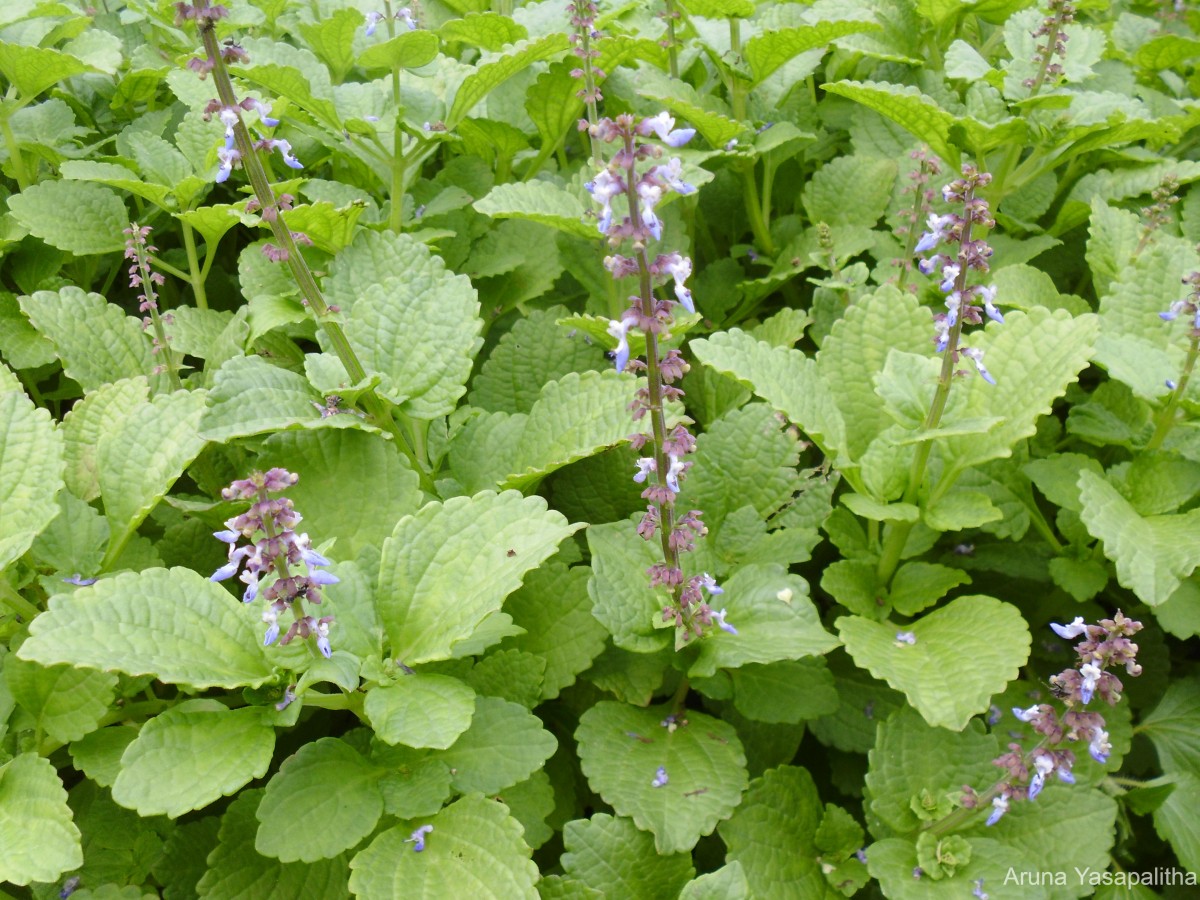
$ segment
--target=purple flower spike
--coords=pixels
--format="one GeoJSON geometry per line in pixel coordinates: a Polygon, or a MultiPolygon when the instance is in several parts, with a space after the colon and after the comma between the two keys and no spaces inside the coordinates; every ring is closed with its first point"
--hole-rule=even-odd
{"type": "Polygon", "coordinates": [[[668,785],[669,777],[665,768],[666,767],[661,766],[657,770],[654,778],[651,783],[651,787],[658,788],[668,785]]]}
{"type": "Polygon", "coordinates": [[[434,830],[432,825],[427,824],[417,828],[405,842],[410,842],[414,843],[414,852],[422,852],[426,847],[426,843],[425,836],[434,830]]]}

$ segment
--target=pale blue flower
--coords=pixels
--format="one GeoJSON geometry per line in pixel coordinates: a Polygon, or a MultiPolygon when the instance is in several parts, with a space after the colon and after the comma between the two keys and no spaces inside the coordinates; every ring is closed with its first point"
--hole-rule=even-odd
{"type": "Polygon", "coordinates": [[[982,286],[978,288],[978,296],[982,298],[984,303],[985,311],[989,318],[999,323],[1004,323],[1004,316],[998,311],[994,305],[997,289],[994,284],[986,287],[982,286]]]}
{"type": "Polygon", "coordinates": [[[972,361],[981,377],[989,384],[995,385],[996,381],[984,365],[982,361],[984,353],[981,349],[966,347],[961,349],[961,354],[972,361]]]}
{"type": "Polygon", "coordinates": [[[217,155],[218,155],[219,167],[217,175],[215,179],[216,183],[222,183],[226,181],[231,173],[234,165],[240,158],[240,152],[234,147],[226,147],[218,148],[217,155]]]}
{"type": "Polygon", "coordinates": [[[954,290],[955,283],[962,269],[956,264],[951,263],[944,266],[942,272],[943,281],[940,285],[940,289],[945,293],[949,293],[954,290]]]}
{"type": "Polygon", "coordinates": [[[913,645],[918,641],[913,631],[901,631],[896,633],[896,643],[901,644],[913,645]]]}
{"type": "Polygon", "coordinates": [[[673,191],[681,195],[688,195],[696,192],[696,187],[682,180],[682,164],[679,158],[673,157],[665,164],[653,167],[650,171],[650,176],[660,181],[673,191]]]}
{"type": "Polygon", "coordinates": [[[628,332],[633,324],[633,319],[624,319],[610,321],[606,332],[619,340],[615,353],[616,371],[623,372],[629,361],[631,351],[628,341],[628,332]]]}
{"type": "Polygon", "coordinates": [[[1030,722],[1039,712],[1041,706],[1035,705],[1025,710],[1014,707],[1012,710],[1014,716],[1019,720],[1026,723],[1030,722]]]}
{"type": "Polygon", "coordinates": [[[383,13],[375,11],[366,14],[366,24],[365,35],[369,37],[374,34],[379,23],[386,17],[383,13]]]}
{"type": "Polygon", "coordinates": [[[224,543],[233,544],[237,542],[241,536],[240,532],[230,529],[228,530],[218,531],[213,533],[213,536],[224,543]]]}
{"type": "Polygon", "coordinates": [[[698,585],[703,588],[711,595],[724,594],[724,589],[719,586],[714,578],[709,573],[704,572],[698,581],[698,585]]]}
{"type": "Polygon", "coordinates": [[[62,579],[63,582],[79,586],[88,586],[95,583],[99,579],[95,578],[85,578],[81,576],[81,573],[74,573],[72,576],[62,579]]]}
{"type": "Polygon", "coordinates": [[[318,569],[314,569],[309,572],[308,579],[310,583],[324,586],[339,583],[341,579],[331,573],[318,569]]]}
{"type": "Polygon", "coordinates": [[[1007,797],[1003,795],[999,795],[993,799],[992,803],[993,809],[985,824],[988,826],[994,826],[1008,810],[1009,806],[1009,802],[1007,797]]]}
{"type": "Polygon", "coordinates": [[[1079,673],[1081,677],[1081,683],[1080,694],[1082,702],[1086,704],[1090,702],[1103,671],[1099,666],[1089,662],[1080,667],[1079,673]]]}
{"type": "Polygon", "coordinates": [[[239,565],[239,559],[234,559],[218,569],[210,577],[210,581],[216,582],[226,580],[233,577],[237,573],[239,565]]]}
{"type": "Polygon", "coordinates": [[[414,852],[422,852],[426,846],[425,836],[434,830],[433,825],[427,824],[419,827],[411,833],[411,837],[404,842],[410,842],[414,843],[414,852]]]}
{"type": "Polygon", "coordinates": [[[638,471],[633,477],[634,482],[639,483],[644,483],[647,479],[649,473],[656,471],[656,460],[651,457],[643,457],[636,460],[636,466],[638,471]]]}
{"type": "Polygon", "coordinates": [[[680,493],[679,475],[683,473],[686,464],[676,455],[669,454],[670,466],[665,478],[665,485],[674,493],[680,493]]]}
{"type": "Polygon", "coordinates": [[[652,787],[657,788],[665,786],[670,781],[665,767],[661,766],[657,770],[654,778],[651,783],[652,787]]]}
{"type": "Polygon", "coordinates": [[[598,230],[602,233],[607,234],[611,228],[613,219],[612,200],[624,192],[625,186],[622,180],[606,169],[598,174],[593,180],[585,184],[586,189],[591,193],[596,201],[601,204],[601,213],[598,223],[598,230]]]}
{"type": "Polygon", "coordinates": [[[1028,790],[1028,799],[1032,800],[1036,798],[1044,786],[1045,777],[1055,770],[1055,763],[1053,757],[1044,753],[1036,756],[1034,760],[1035,772],[1031,779],[1028,790]]]}
{"type": "Polygon", "coordinates": [[[1089,753],[1097,762],[1102,764],[1106,763],[1112,749],[1108,732],[1099,727],[1093,729],[1092,739],[1089,743],[1089,753]]]}
{"type": "Polygon", "coordinates": [[[737,629],[726,621],[727,611],[724,607],[721,610],[712,612],[711,617],[718,625],[722,630],[733,635],[738,635],[737,629]]]}
{"type": "Polygon", "coordinates": [[[1051,623],[1050,627],[1062,638],[1067,639],[1072,639],[1086,634],[1087,626],[1082,616],[1077,616],[1069,625],[1060,625],[1056,623],[1051,623]]]}
{"type": "Polygon", "coordinates": [[[668,112],[664,111],[654,116],[644,119],[637,128],[638,134],[647,135],[652,132],[661,140],[673,147],[680,147],[689,142],[696,133],[695,129],[690,128],[680,129],[674,129],[675,120],[668,112]]]}

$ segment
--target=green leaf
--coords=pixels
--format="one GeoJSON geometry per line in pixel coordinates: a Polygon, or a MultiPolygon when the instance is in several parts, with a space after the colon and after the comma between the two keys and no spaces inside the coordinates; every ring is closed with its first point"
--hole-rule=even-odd
{"type": "Polygon", "coordinates": [[[469,726],[475,711],[475,692],[461,680],[443,675],[418,673],[400,678],[396,683],[372,688],[367,694],[364,706],[364,713],[379,739],[391,744],[442,749],[450,747],[469,726]]]}
{"type": "Polygon", "coordinates": [[[1138,731],[1147,735],[1154,744],[1163,770],[1172,775],[1183,772],[1200,778],[1200,695],[1196,691],[1200,681],[1193,677],[1171,683],[1160,702],[1138,727],[1138,731]]]}
{"type": "Polygon", "coordinates": [[[888,598],[893,608],[903,616],[912,616],[935,603],[956,586],[972,583],[970,576],[961,570],[933,563],[915,561],[902,564],[893,577],[888,598]]]}
{"type": "Polygon", "coordinates": [[[1191,538],[1200,520],[1200,509],[1181,514],[1142,517],[1105,478],[1089,470],[1079,473],[1078,482],[1082,507],[1080,518],[1091,534],[1102,541],[1105,555],[1115,563],[1119,583],[1133,591],[1144,602],[1152,606],[1165,602],[1200,563],[1200,548],[1191,538]]]}
{"type": "Polygon", "coordinates": [[[754,15],[755,11],[753,0],[685,0],[685,7],[691,14],[708,18],[731,18],[735,17],[746,18],[754,15]]]}
{"type": "Polygon", "coordinates": [[[437,757],[451,768],[453,787],[461,793],[478,792],[493,796],[531,776],[556,750],[558,742],[542,725],[541,720],[520,705],[497,698],[476,696],[474,716],[469,727],[448,750],[440,752],[437,757]]]}
{"type": "Polygon", "coordinates": [[[727,860],[740,863],[754,897],[803,898],[824,896],[824,883],[814,839],[822,817],[822,805],[812,778],[806,769],[789,766],[769,770],[752,782],[738,809],[729,820],[720,826],[720,835],[727,847],[727,860]]]}
{"type": "Polygon", "coordinates": [[[459,86],[445,121],[447,128],[453,130],[461,119],[468,115],[477,104],[503,83],[535,62],[548,59],[568,49],[570,45],[567,35],[558,31],[530,41],[519,41],[503,53],[481,59],[474,70],[459,86]]]}
{"type": "Polygon", "coordinates": [[[591,613],[592,605],[587,586],[592,571],[586,566],[577,566],[569,569],[553,559],[527,574],[523,585],[505,600],[505,609],[516,625],[525,629],[525,634],[505,639],[500,648],[518,650],[544,660],[545,665],[541,686],[541,700],[554,699],[565,688],[574,683],[578,674],[586,670],[603,651],[607,632],[591,613]]]}
{"type": "Polygon", "coordinates": [[[596,812],[589,818],[567,822],[563,832],[563,840],[566,851],[561,858],[562,867],[567,874],[604,897],[619,897],[631,900],[676,900],[680,890],[695,874],[689,853],[664,854],[657,852],[652,837],[643,831],[639,831],[629,819],[596,812]]]}
{"type": "Polygon", "coordinates": [[[64,484],[64,443],[47,410],[37,408],[21,391],[0,392],[0,421],[5,425],[0,437],[0,571],[24,554],[37,536],[59,512],[55,497],[64,484]]]}
{"type": "Polygon", "coordinates": [[[591,559],[592,576],[587,587],[593,603],[593,615],[611,634],[617,647],[638,653],[650,653],[663,648],[671,642],[670,632],[656,627],[656,622],[661,622],[661,611],[671,601],[664,587],[649,588],[645,572],[648,567],[660,561],[661,552],[637,535],[635,524],[630,520],[587,527],[587,538],[591,559]]]}
{"type": "Polygon", "coordinates": [[[108,303],[100,294],[87,293],[72,285],[56,292],[41,291],[20,298],[21,307],[38,331],[52,342],[66,374],[80,384],[85,392],[91,392],[105,384],[128,378],[148,375],[155,365],[149,342],[143,332],[140,320],[125,315],[119,307],[108,303]]]}
{"type": "Polygon", "coordinates": [[[825,46],[834,40],[848,34],[882,30],[882,25],[869,19],[848,19],[840,21],[820,21],[812,25],[768,30],[749,38],[744,47],[743,54],[753,73],[753,84],[758,84],[795,57],[810,50],[825,46]]]}
{"type": "Polygon", "coordinates": [[[986,596],[976,595],[957,598],[904,628],[915,636],[914,644],[898,640],[898,626],[857,616],[840,618],[835,622],[846,648],[857,664],[907,695],[910,702],[931,725],[962,731],[974,715],[987,709],[990,698],[1017,677],[1028,657],[1031,640],[1026,622],[1014,606],[986,596]]]}
{"type": "Polygon", "coordinates": [[[609,701],[600,701],[581,716],[576,735],[582,769],[590,785],[618,814],[630,816],[638,826],[653,833],[659,854],[689,851],[703,835],[711,834],[716,825],[732,813],[748,783],[742,746],[731,725],[692,710],[671,729],[661,725],[670,707],[639,708],[609,701]],[[656,786],[666,771],[666,783],[656,786]]]}
{"type": "Polygon", "coordinates": [[[64,665],[45,666],[10,655],[4,661],[3,673],[14,700],[29,714],[38,730],[63,743],[76,741],[96,729],[113,699],[117,678],[107,673],[64,665]]]}
{"type": "Polygon", "coordinates": [[[72,812],[67,803],[67,795],[52,764],[34,752],[19,755],[0,767],[0,841],[5,851],[0,857],[0,879],[20,885],[55,881],[62,873],[78,868],[83,862],[80,832],[72,820],[72,812]]]}
{"type": "Polygon", "coordinates": [[[332,858],[356,845],[373,831],[385,807],[379,783],[384,773],[343,740],[327,737],[306,744],[286,759],[271,779],[255,814],[260,824],[254,846],[260,854],[285,862],[312,862],[332,858]]]}
{"type": "Polygon", "coordinates": [[[63,420],[61,430],[65,443],[65,481],[68,488],[74,495],[86,501],[94,500],[100,493],[98,472],[97,449],[101,435],[117,428],[130,409],[139,407],[145,403],[149,389],[146,378],[139,376],[105,385],[89,393],[72,407],[63,420]]]}
{"type": "MultiPolygon", "coordinates": [[[[532,88],[527,92],[524,108],[535,126],[542,141],[539,155],[548,157],[559,143],[566,138],[582,113],[584,104],[577,94],[580,89],[580,82],[570,74],[573,68],[571,59],[553,64],[538,76],[532,88]]],[[[502,21],[511,22],[508,18],[500,17],[502,21]]]]}
{"type": "Polygon", "coordinates": [[[834,713],[840,703],[833,676],[822,659],[780,660],[767,665],[750,664],[731,670],[729,674],[733,683],[734,703],[740,713],[753,720],[770,723],[795,723],[834,713]]]}
{"type": "Polygon", "coordinates": [[[273,678],[272,667],[264,653],[258,633],[258,616],[224,589],[189,568],[153,569],[107,578],[69,594],[52,597],[48,609],[30,625],[31,636],[18,651],[19,657],[47,664],[66,663],[134,675],[153,675],[163,682],[190,685],[196,688],[258,686],[273,678]]]}
{"type": "Polygon", "coordinates": [[[235,357],[225,362],[217,372],[208,399],[209,406],[202,415],[199,428],[200,435],[210,441],[225,442],[234,438],[292,428],[356,427],[362,423],[356,416],[340,415],[322,418],[319,410],[324,407],[324,397],[315,390],[304,376],[268,362],[259,355],[235,357]]]}
{"type": "Polygon", "coordinates": [[[52,363],[56,358],[52,344],[38,333],[22,313],[16,295],[0,290],[0,353],[9,366],[16,370],[35,368],[52,363]]]}
{"type": "Polygon", "coordinates": [[[1148,41],[1138,48],[1133,58],[1134,64],[1139,67],[1156,71],[1174,68],[1180,63],[1200,55],[1200,40],[1173,34],[1163,34],[1148,41]]]}
{"type": "Polygon", "coordinates": [[[336,207],[332,202],[320,202],[296,206],[288,212],[286,222],[290,230],[302,233],[312,241],[315,248],[326,253],[334,254],[350,244],[356,234],[357,221],[367,208],[362,201],[352,201],[344,206],[336,207]]]}
{"type": "Polygon", "coordinates": [[[122,165],[85,160],[70,160],[61,166],[62,179],[95,183],[127,191],[160,207],[166,208],[174,205],[170,189],[163,185],[144,183],[134,172],[122,165]]]}
{"type": "Polygon", "coordinates": [[[585,220],[585,207],[576,194],[547,181],[531,181],[497,185],[484,197],[474,203],[473,207],[477,212],[499,219],[518,219],[540,223],[575,236],[592,239],[600,237],[595,225],[585,220]]]}
{"type": "Polygon", "coordinates": [[[145,816],[164,815],[174,818],[192,810],[203,808],[222,796],[233,794],[251,780],[267,774],[275,744],[275,731],[262,707],[229,708],[216,700],[187,700],[148,720],[121,758],[121,769],[112,787],[113,800],[145,816]]]}
{"type": "Polygon", "coordinates": [[[1175,788],[1167,799],[1153,814],[1155,829],[1159,836],[1170,841],[1181,864],[1188,870],[1193,872],[1200,867],[1200,832],[1194,812],[1200,800],[1200,778],[1190,772],[1174,775],[1172,780],[1175,788]]]}
{"type": "Polygon", "coordinates": [[[546,772],[540,769],[528,779],[505,789],[502,802],[509,807],[510,813],[522,826],[524,831],[523,840],[533,849],[537,849],[547,842],[556,832],[545,821],[555,810],[555,788],[546,772]]]}
{"type": "Polygon", "coordinates": [[[959,166],[959,150],[951,141],[951,128],[959,118],[945,111],[932,99],[915,87],[871,82],[844,81],[820,85],[828,93],[844,96],[891,119],[919,140],[925,143],[953,169],[959,166]]]}
{"type": "Polygon", "coordinates": [[[0,72],[17,90],[22,100],[28,102],[55,84],[73,76],[94,70],[92,66],[75,57],[48,47],[29,46],[15,41],[5,41],[0,47],[0,72]]]}
{"type": "Polygon", "coordinates": [[[749,663],[765,663],[827,653],[839,644],[837,639],[822,627],[817,609],[808,596],[808,585],[801,577],[788,574],[786,568],[778,564],[745,565],[723,584],[724,592],[717,604],[727,610],[729,623],[737,628],[737,634],[715,631],[700,644],[698,655],[690,670],[692,677],[712,676],[720,668],[734,668],[749,663]]]}
{"type": "Polygon", "coordinates": [[[306,42],[328,67],[335,82],[341,82],[354,64],[353,46],[355,34],[364,21],[363,15],[357,9],[337,9],[329,16],[314,24],[300,24],[299,29],[306,42]]]}
{"type": "MultiPolygon", "coordinates": [[[[251,83],[265,89],[268,93],[283,97],[310,114],[325,126],[341,131],[341,122],[336,106],[330,99],[315,96],[312,84],[299,69],[291,66],[272,64],[241,67],[238,74],[251,83]]],[[[315,68],[324,73],[324,69],[316,63],[315,68]]],[[[311,54],[306,54],[309,60],[316,60],[311,54]]]]}
{"type": "MultiPolygon", "coordinates": [[[[897,167],[894,161],[867,156],[842,156],[821,167],[805,185],[803,199],[808,218],[831,226],[850,225],[874,226],[886,211],[897,175],[897,167]]],[[[907,301],[902,312],[907,315],[899,323],[890,318],[884,318],[882,327],[897,324],[908,326],[913,317],[914,299],[907,301]]],[[[872,314],[859,314],[860,320],[865,315],[874,331],[878,332],[881,327],[879,312],[872,314]]],[[[882,297],[885,293],[893,308],[901,298],[900,292],[876,292],[875,296],[882,297]]],[[[928,322],[926,317],[922,323],[927,334],[928,322]]],[[[909,341],[903,341],[898,347],[904,349],[909,341]]],[[[856,303],[847,313],[859,309],[856,303]]],[[[861,366],[865,370],[870,371],[870,366],[861,366]]]]}
{"type": "MultiPolygon", "coordinates": [[[[953,876],[936,881],[926,876],[918,879],[912,876],[919,863],[917,846],[913,841],[902,838],[889,838],[870,845],[867,849],[867,866],[871,875],[878,879],[887,897],[901,900],[955,900],[973,888],[981,877],[984,891],[992,900],[1049,900],[1052,889],[1036,880],[1038,875],[1018,851],[996,840],[975,838],[969,841],[971,853],[970,863],[956,868],[953,876]],[[1023,875],[1029,879],[1025,884],[1018,881],[1023,875]],[[1011,871],[1013,879],[1006,883],[1011,871]]],[[[1054,863],[1048,871],[1072,874],[1070,868],[1054,863]]]]}
{"type": "Polygon", "coordinates": [[[543,674],[545,669],[545,660],[535,655],[516,650],[493,650],[477,662],[465,677],[471,686],[480,694],[504,699],[529,708],[535,707],[541,699],[543,674]]]}
{"type": "MultiPolygon", "coordinates": [[[[310,864],[286,863],[260,855],[254,848],[258,827],[255,811],[263,797],[263,790],[248,790],[240,793],[221,818],[218,846],[208,855],[208,869],[195,888],[200,898],[254,897],[258,900],[338,900],[349,897],[347,859],[343,856],[310,864]]],[[[316,791],[329,789],[320,785],[309,788],[316,791]]]]}
{"type": "Polygon", "coordinates": [[[161,395],[128,411],[117,427],[101,434],[97,450],[98,480],[112,537],[108,556],[115,557],[126,541],[204,447],[206,441],[196,433],[205,404],[205,391],[180,391],[175,393],[161,395]]]}
{"type": "Polygon", "coordinates": [[[739,862],[734,861],[714,871],[698,877],[686,885],[679,895],[679,900],[750,900],[751,896],[749,884],[742,866],[739,862]]]}
{"type": "Polygon", "coordinates": [[[92,731],[80,740],[75,741],[70,745],[69,750],[74,767],[85,774],[91,780],[104,787],[111,787],[120,771],[120,761],[125,749],[138,736],[138,728],[128,725],[116,725],[92,731]]]}
{"type": "Polygon", "coordinates": [[[438,55],[440,43],[436,34],[425,30],[404,31],[395,37],[370,47],[361,54],[358,60],[359,65],[368,70],[403,68],[418,68],[432,62],[438,55]]]}
{"type": "Polygon", "coordinates": [[[979,527],[983,525],[1003,518],[1003,513],[992,504],[988,496],[982,492],[956,489],[943,496],[923,510],[923,518],[926,525],[933,530],[941,532],[950,532],[979,527]]]}
{"type": "MultiPolygon", "coordinates": [[[[382,373],[384,392],[406,415],[427,420],[451,413],[463,393],[480,340],[478,335],[482,325],[476,292],[468,278],[448,272],[442,260],[410,235],[390,234],[355,240],[356,255],[377,250],[387,255],[387,264],[379,266],[374,273],[357,271],[355,280],[374,276],[377,280],[356,291],[345,333],[367,372],[382,373]]],[[[339,279],[338,292],[348,280],[331,275],[329,280],[339,279]]]]}
{"type": "Polygon", "coordinates": [[[467,640],[487,616],[499,610],[505,597],[519,586],[525,573],[553,554],[558,544],[577,529],[556,512],[548,511],[542,498],[524,498],[514,490],[498,494],[487,492],[427,505],[416,514],[402,518],[384,544],[380,572],[378,607],[396,659],[409,665],[451,657],[454,645],[467,640]],[[447,606],[446,597],[456,598],[452,606],[447,606]]]}
{"type": "Polygon", "coordinates": [[[48,180],[27,188],[20,193],[8,198],[9,208],[18,221],[32,233],[54,247],[79,256],[117,252],[124,248],[123,228],[128,227],[129,217],[124,203],[116,192],[99,184],[65,180],[48,180]],[[63,215],[64,208],[71,210],[71,215],[63,215]]]}
{"type": "Polygon", "coordinates": [[[351,861],[350,887],[356,897],[366,900],[441,900],[468,891],[474,897],[501,900],[537,900],[538,868],[530,858],[531,852],[522,837],[523,828],[502,803],[468,795],[452,804],[423,824],[433,826],[425,836],[425,850],[414,853],[410,837],[411,827],[401,824],[382,833],[351,861]]]}
{"type": "Polygon", "coordinates": [[[449,20],[437,31],[444,42],[460,42],[489,51],[499,51],[505,46],[527,38],[528,34],[527,29],[508,16],[493,12],[469,13],[463,18],[449,20]]]}

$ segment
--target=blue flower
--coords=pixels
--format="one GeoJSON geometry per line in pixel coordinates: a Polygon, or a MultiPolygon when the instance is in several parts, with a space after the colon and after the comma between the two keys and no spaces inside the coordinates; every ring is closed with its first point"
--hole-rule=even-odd
{"type": "Polygon", "coordinates": [[[341,579],[331,573],[318,569],[314,569],[309,572],[308,579],[310,583],[318,585],[329,585],[339,583],[341,579]]]}
{"type": "Polygon", "coordinates": [[[1098,682],[1103,673],[1102,669],[1093,663],[1087,663],[1080,667],[1079,673],[1081,677],[1080,698],[1085,705],[1090,702],[1098,682]]]}
{"type": "Polygon", "coordinates": [[[1032,800],[1036,798],[1044,786],[1045,777],[1055,770],[1055,760],[1047,754],[1040,754],[1034,759],[1035,773],[1031,779],[1028,791],[1028,799],[1032,800]]]}
{"type": "Polygon", "coordinates": [[[972,361],[981,377],[989,384],[995,385],[996,381],[984,365],[982,361],[984,353],[981,349],[975,348],[965,347],[961,349],[961,354],[972,361]]]}
{"type": "Polygon", "coordinates": [[[601,205],[601,214],[598,223],[598,230],[606,235],[612,227],[613,213],[611,203],[614,198],[624,192],[625,188],[624,182],[608,170],[604,170],[598,174],[594,180],[585,184],[586,188],[601,205]]]}
{"type": "Polygon", "coordinates": [[[279,149],[284,163],[288,166],[294,169],[302,169],[304,165],[293,155],[290,143],[284,139],[274,139],[274,148],[279,149]]]}
{"type": "Polygon", "coordinates": [[[982,298],[985,306],[985,311],[989,318],[999,323],[1004,323],[1004,316],[998,311],[994,305],[995,297],[997,289],[995,285],[985,286],[978,287],[978,296],[982,298]]]}
{"type": "Polygon", "coordinates": [[[689,142],[696,133],[695,129],[688,128],[682,129],[674,129],[675,119],[664,111],[652,117],[645,118],[637,127],[637,132],[642,135],[647,135],[653,132],[661,140],[673,147],[680,147],[689,142]]]}
{"type": "Polygon", "coordinates": [[[624,371],[629,361],[630,355],[630,348],[627,335],[633,324],[633,319],[623,319],[611,321],[607,328],[607,333],[619,340],[615,353],[616,370],[619,372],[624,371]]]}
{"type": "Polygon", "coordinates": [[[62,579],[63,582],[79,586],[88,586],[95,583],[98,579],[94,577],[92,578],[83,578],[80,573],[74,573],[72,576],[62,579]]]}
{"type": "Polygon", "coordinates": [[[231,173],[234,165],[240,158],[240,153],[236,148],[227,146],[217,150],[219,165],[218,173],[215,179],[216,183],[222,183],[226,181],[231,173]]]}
{"type": "Polygon", "coordinates": [[[674,289],[676,296],[679,301],[689,313],[695,313],[695,308],[691,291],[685,286],[685,282],[692,275],[692,262],[690,258],[684,257],[677,253],[672,253],[661,267],[661,271],[674,279],[674,289]]]}
{"type": "Polygon", "coordinates": [[[675,454],[669,454],[670,466],[665,478],[665,485],[674,493],[680,493],[680,488],[679,477],[683,472],[686,464],[675,454]]]}
{"type": "Polygon", "coordinates": [[[1060,625],[1056,623],[1051,623],[1050,627],[1062,638],[1067,639],[1073,639],[1082,635],[1086,634],[1087,627],[1082,616],[1077,616],[1069,625],[1060,625]]]}
{"type": "Polygon", "coordinates": [[[738,635],[737,629],[726,621],[727,611],[724,607],[723,609],[711,613],[712,618],[722,630],[733,635],[738,635]]]}
{"type": "Polygon", "coordinates": [[[426,847],[425,836],[434,830],[432,825],[426,824],[417,828],[405,842],[410,842],[414,843],[414,852],[422,852],[426,847]]]}
{"type": "Polygon", "coordinates": [[[216,582],[226,580],[232,577],[237,573],[240,561],[236,559],[229,562],[214,572],[210,577],[210,581],[216,582]]]}
{"type": "Polygon", "coordinates": [[[636,460],[636,466],[638,471],[633,477],[633,481],[637,483],[644,483],[647,479],[649,473],[656,471],[656,460],[652,457],[643,457],[636,460]]]}
{"type": "Polygon", "coordinates": [[[994,826],[1008,810],[1009,806],[1009,802],[1007,797],[1003,795],[999,795],[993,799],[992,803],[993,809],[985,824],[988,826],[994,826]]]}
{"type": "Polygon", "coordinates": [[[724,589],[719,586],[714,578],[708,573],[704,572],[697,582],[699,586],[704,588],[710,595],[724,594],[724,589]]]}
{"type": "Polygon", "coordinates": [[[366,14],[366,23],[365,35],[369,37],[374,34],[378,25],[386,16],[380,12],[370,12],[366,14]]]}
{"type": "Polygon", "coordinates": [[[1102,764],[1106,763],[1112,749],[1108,732],[1099,727],[1095,727],[1092,734],[1092,738],[1089,744],[1089,753],[1097,762],[1102,764]]]}
{"type": "Polygon", "coordinates": [[[940,285],[940,289],[945,293],[949,293],[954,290],[955,283],[961,271],[960,265],[951,263],[944,266],[942,272],[943,281],[940,285]]]}
{"type": "Polygon", "coordinates": [[[673,157],[664,165],[659,165],[652,168],[649,173],[651,177],[660,181],[677,194],[688,195],[696,192],[696,187],[682,180],[682,164],[679,158],[673,157]]]}
{"type": "Polygon", "coordinates": [[[230,529],[228,530],[218,531],[213,533],[213,536],[217,539],[225,543],[232,544],[236,543],[241,536],[240,532],[230,529]]]}
{"type": "Polygon", "coordinates": [[[913,631],[901,631],[896,633],[896,642],[899,644],[913,645],[918,641],[913,631]]]}
{"type": "Polygon", "coordinates": [[[269,626],[264,636],[264,646],[270,646],[278,639],[280,630],[278,623],[278,613],[273,603],[262,613],[262,620],[269,626]]]}
{"type": "Polygon", "coordinates": [[[1040,705],[1035,705],[1025,710],[1014,707],[1012,710],[1014,716],[1020,721],[1029,723],[1040,710],[1040,705]]]}
{"type": "Polygon", "coordinates": [[[657,770],[654,778],[651,783],[652,787],[657,788],[665,786],[670,781],[665,767],[661,766],[657,770]]]}

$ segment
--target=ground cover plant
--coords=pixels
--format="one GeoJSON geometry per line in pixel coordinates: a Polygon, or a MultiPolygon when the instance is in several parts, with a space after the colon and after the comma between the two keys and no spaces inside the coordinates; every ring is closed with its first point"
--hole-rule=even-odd
{"type": "Polygon", "coordinates": [[[1200,14],[1179,3],[895,0],[585,2],[301,0],[159,2],[9,0],[0,16],[0,760],[0,880],[11,897],[498,898],[1036,898],[1190,896],[1200,864],[1200,688],[1192,640],[1200,633],[1200,395],[1192,375],[1200,347],[1200,169],[1196,136],[1200,14]]]}

